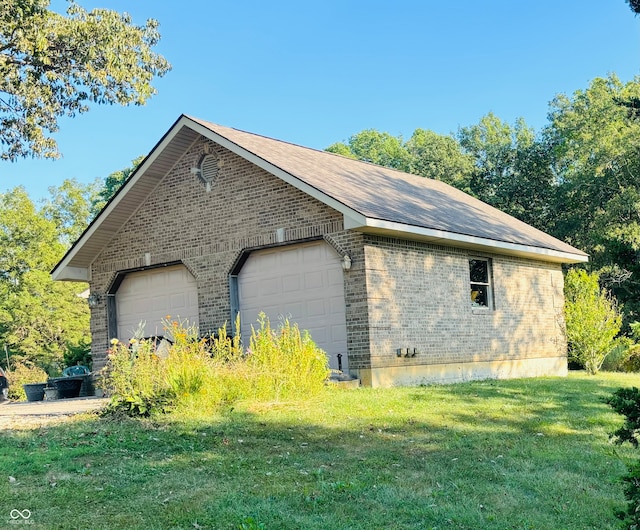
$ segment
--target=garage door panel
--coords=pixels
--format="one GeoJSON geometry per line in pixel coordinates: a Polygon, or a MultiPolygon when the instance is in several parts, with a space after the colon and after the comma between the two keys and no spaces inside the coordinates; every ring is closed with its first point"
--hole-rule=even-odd
{"type": "Polygon", "coordinates": [[[340,265],[339,269],[335,270],[330,270],[326,271],[327,275],[327,281],[329,285],[334,286],[338,286],[338,285],[342,286],[344,282],[343,270],[341,264],[340,265]]]}
{"type": "Polygon", "coordinates": [[[282,287],[284,292],[287,293],[297,291],[300,289],[300,277],[297,275],[287,275],[282,278],[282,287]]]}
{"type": "MultiPolygon", "coordinates": [[[[248,258],[238,276],[238,285],[243,334],[246,338],[261,311],[269,317],[274,327],[278,325],[280,317],[286,317],[293,323],[297,323],[301,330],[308,330],[318,346],[328,353],[331,366],[337,368],[337,353],[346,354],[346,322],[344,296],[344,281],[340,258],[333,249],[323,242],[314,243],[254,252],[248,258]]],[[[343,360],[343,369],[347,369],[345,356],[343,360]]]]}
{"type": "Polygon", "coordinates": [[[314,272],[309,272],[304,275],[304,287],[307,289],[322,289],[326,285],[322,271],[312,271],[314,272]]]}
{"type": "Polygon", "coordinates": [[[319,245],[310,247],[304,253],[300,254],[303,263],[310,264],[316,264],[322,260],[323,260],[323,248],[319,245]]]}
{"type": "Polygon", "coordinates": [[[329,312],[327,306],[326,301],[321,299],[319,300],[311,300],[306,303],[306,314],[311,318],[319,316],[323,317],[327,316],[329,312]]]}
{"type": "Polygon", "coordinates": [[[316,344],[320,347],[322,347],[321,344],[326,344],[328,339],[327,332],[325,327],[318,328],[312,328],[308,330],[312,338],[316,344]]]}
{"type": "Polygon", "coordinates": [[[261,297],[266,297],[270,296],[275,295],[281,290],[281,283],[280,278],[267,278],[259,284],[259,293],[261,297]]]}
{"type": "MultiPolygon", "coordinates": [[[[346,328],[345,326],[338,324],[331,326],[331,335],[333,340],[339,342],[344,341],[345,345],[347,339],[346,328]]],[[[342,353],[346,353],[346,351],[342,353]]]]}

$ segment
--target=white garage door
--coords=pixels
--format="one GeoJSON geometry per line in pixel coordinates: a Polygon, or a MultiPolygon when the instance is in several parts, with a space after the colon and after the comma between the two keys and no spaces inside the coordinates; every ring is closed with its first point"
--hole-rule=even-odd
{"type": "Polygon", "coordinates": [[[182,265],[178,265],[127,274],[118,289],[116,295],[116,302],[118,333],[118,338],[122,341],[129,340],[142,322],[146,322],[144,329],[144,336],[167,336],[161,321],[170,315],[174,319],[188,319],[189,324],[198,324],[198,302],[196,281],[192,274],[182,265]]]}
{"type": "Polygon", "coordinates": [[[248,343],[252,323],[255,328],[259,312],[264,312],[269,318],[273,327],[277,326],[281,317],[288,317],[291,323],[296,322],[301,330],[308,330],[316,344],[328,354],[331,367],[338,369],[337,354],[342,354],[342,369],[347,370],[347,344],[343,272],[339,255],[323,241],[253,252],[244,265],[238,277],[238,285],[243,339],[248,343]]]}

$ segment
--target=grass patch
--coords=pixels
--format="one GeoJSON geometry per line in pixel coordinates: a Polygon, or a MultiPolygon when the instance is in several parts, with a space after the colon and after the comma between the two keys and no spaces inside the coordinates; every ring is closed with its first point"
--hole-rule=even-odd
{"type": "Polygon", "coordinates": [[[0,524],[10,523],[10,510],[30,510],[34,528],[264,529],[412,529],[466,528],[473,529],[618,528],[614,512],[626,508],[620,480],[630,459],[636,459],[635,449],[612,445],[607,436],[624,422],[602,401],[619,387],[637,385],[637,374],[602,374],[594,377],[574,372],[567,378],[475,382],[449,386],[386,389],[328,390],[310,402],[240,403],[211,417],[194,408],[154,420],[134,419],[116,420],[89,416],[58,426],[0,433],[0,524]]]}

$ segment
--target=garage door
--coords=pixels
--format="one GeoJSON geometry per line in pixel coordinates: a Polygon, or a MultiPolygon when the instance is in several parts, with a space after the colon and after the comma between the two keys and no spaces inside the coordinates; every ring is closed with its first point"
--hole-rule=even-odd
{"type": "Polygon", "coordinates": [[[198,325],[198,302],[196,281],[192,274],[182,265],[178,265],[127,274],[116,292],[116,303],[118,331],[118,338],[123,341],[129,340],[142,322],[146,322],[144,330],[144,336],[162,336],[166,335],[161,322],[169,315],[173,318],[188,319],[190,324],[198,325]]]}
{"type": "Polygon", "coordinates": [[[259,313],[264,312],[275,327],[282,316],[287,317],[303,330],[308,330],[316,344],[328,354],[331,367],[338,368],[337,354],[342,354],[342,369],[347,370],[347,346],[343,272],[339,255],[324,242],[290,246],[252,252],[238,276],[238,283],[242,333],[247,342],[251,332],[251,324],[255,327],[259,313]]]}

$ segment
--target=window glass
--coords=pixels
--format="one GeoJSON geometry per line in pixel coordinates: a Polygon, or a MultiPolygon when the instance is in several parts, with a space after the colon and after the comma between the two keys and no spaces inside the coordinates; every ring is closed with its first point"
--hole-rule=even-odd
{"type": "Polygon", "coordinates": [[[488,283],[488,263],[486,260],[474,259],[469,260],[470,272],[470,276],[471,282],[488,283]]]}

